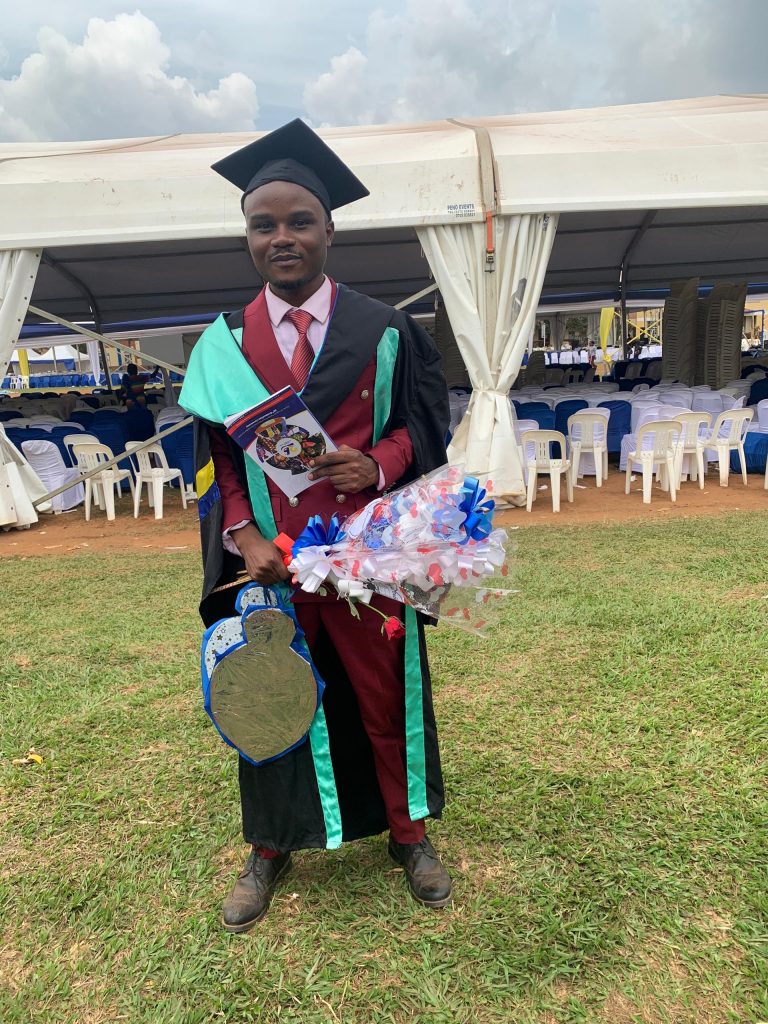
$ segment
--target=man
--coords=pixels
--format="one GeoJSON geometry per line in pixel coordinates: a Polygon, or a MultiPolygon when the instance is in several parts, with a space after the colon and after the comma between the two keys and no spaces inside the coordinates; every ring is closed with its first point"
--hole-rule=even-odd
{"type": "Polygon", "coordinates": [[[143,394],[146,381],[146,376],[139,373],[138,366],[134,363],[126,364],[126,370],[121,379],[121,396],[126,402],[135,398],[143,394]]]}
{"type": "MultiPolygon", "coordinates": [[[[406,315],[333,282],[323,271],[334,232],[331,210],[368,194],[363,185],[310,129],[296,120],[213,166],[241,189],[249,251],[265,287],[247,308],[217,319],[194,348],[179,403],[196,416],[197,477],[205,575],[201,613],[207,625],[231,613],[237,586],[229,586],[242,572],[262,584],[289,586],[288,573],[273,540],[280,531],[296,539],[311,515],[349,515],[378,495],[444,463],[449,408],[439,357],[430,337],[406,315]],[[314,460],[314,486],[289,500],[227,436],[223,420],[288,385],[294,387],[339,448],[314,460]]],[[[256,767],[241,757],[239,772],[244,837],[253,849],[223,908],[223,927],[232,932],[246,931],[267,912],[276,881],[290,867],[292,850],[332,846],[390,829],[389,854],[403,867],[413,896],[427,906],[442,907],[450,901],[451,880],[425,834],[424,818],[440,815],[444,801],[422,621],[411,609],[374,597],[378,609],[405,619],[404,638],[383,638],[380,617],[364,607],[355,618],[344,600],[296,590],[293,597],[297,618],[326,689],[308,741],[273,762],[256,767]]]]}

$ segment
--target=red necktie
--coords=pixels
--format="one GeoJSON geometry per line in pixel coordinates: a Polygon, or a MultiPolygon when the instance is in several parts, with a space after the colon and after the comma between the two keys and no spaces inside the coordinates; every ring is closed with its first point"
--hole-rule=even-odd
{"type": "Polygon", "coordinates": [[[300,388],[304,387],[311,367],[315,357],[314,351],[308,337],[308,329],[314,319],[313,315],[304,309],[291,309],[286,313],[284,318],[290,321],[296,328],[298,332],[298,337],[291,361],[290,369],[300,388]]]}

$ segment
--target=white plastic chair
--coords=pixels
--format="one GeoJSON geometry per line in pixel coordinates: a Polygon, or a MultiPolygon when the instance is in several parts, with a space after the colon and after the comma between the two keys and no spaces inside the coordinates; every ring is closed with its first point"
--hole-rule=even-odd
{"type": "Polygon", "coordinates": [[[658,471],[662,489],[669,489],[671,500],[676,502],[675,459],[677,446],[683,430],[682,425],[674,420],[653,420],[643,424],[637,429],[635,449],[628,453],[625,482],[625,494],[629,495],[631,487],[632,463],[637,462],[642,466],[643,502],[650,505],[654,471],[658,471]]]}
{"type": "Polygon", "coordinates": [[[163,488],[165,484],[178,479],[183,507],[187,507],[186,490],[181,470],[169,467],[165,454],[160,444],[153,444],[138,450],[143,442],[127,442],[126,451],[131,452],[139,467],[136,477],[136,486],[134,494],[134,517],[138,518],[142,486],[146,483],[149,506],[154,507],[155,519],[161,519],[163,515],[163,488]]]}
{"type": "Polygon", "coordinates": [[[570,461],[565,457],[566,449],[566,438],[560,431],[538,429],[526,431],[523,440],[527,455],[526,462],[528,476],[527,493],[527,511],[531,511],[533,502],[537,497],[538,472],[548,472],[550,476],[553,512],[560,512],[561,475],[565,476],[568,502],[573,502],[573,484],[570,467],[570,461]],[[560,443],[561,458],[553,458],[549,455],[552,442],[560,443]]]}
{"type": "Polygon", "coordinates": [[[680,423],[683,429],[677,448],[676,456],[677,460],[675,477],[678,488],[687,475],[694,482],[698,476],[697,448],[699,439],[707,434],[711,426],[711,417],[709,413],[701,411],[697,412],[692,411],[676,414],[674,419],[680,423]]]}
{"type": "Polygon", "coordinates": [[[21,449],[29,464],[43,483],[46,493],[71,483],[68,489],[50,499],[55,513],[67,512],[83,502],[84,493],[82,484],[78,482],[80,474],[78,470],[66,466],[59,449],[53,442],[42,440],[30,440],[21,442],[21,449]]]}
{"type": "Polygon", "coordinates": [[[747,485],[747,475],[744,442],[748,427],[754,416],[754,408],[727,411],[719,414],[709,434],[700,438],[697,444],[697,459],[700,489],[704,487],[705,466],[704,461],[705,449],[715,450],[718,460],[721,487],[728,487],[730,453],[733,449],[738,452],[743,484],[747,485]]]}
{"type": "Polygon", "coordinates": [[[607,479],[608,468],[607,433],[610,410],[591,411],[580,410],[568,418],[567,425],[570,448],[571,476],[573,483],[578,483],[580,461],[583,454],[591,453],[593,460],[597,487],[601,488],[603,479],[607,479]]]}
{"type": "Polygon", "coordinates": [[[758,422],[758,426],[757,430],[762,433],[768,433],[768,398],[758,402],[756,408],[756,413],[758,422]]]}
{"type": "Polygon", "coordinates": [[[520,420],[513,416],[513,426],[521,464],[523,471],[524,482],[527,484],[528,477],[527,462],[524,439],[523,436],[526,432],[539,429],[538,421],[530,419],[524,419],[520,420]]]}
{"type": "MultiPolygon", "coordinates": [[[[120,485],[123,480],[128,480],[132,495],[134,491],[133,474],[127,469],[120,469],[117,464],[85,480],[85,520],[90,521],[91,503],[94,496],[98,507],[105,506],[108,521],[115,520],[115,488],[120,495],[120,485]]],[[[76,440],[67,445],[77,462],[79,471],[86,472],[98,469],[101,464],[115,458],[111,448],[97,441],[85,441],[81,435],[76,440]]],[[[73,435],[67,435],[67,440],[71,439],[73,435]]]]}
{"type": "Polygon", "coordinates": [[[74,450],[75,445],[82,442],[86,442],[96,444],[100,443],[98,437],[83,431],[68,434],[63,436],[63,443],[69,453],[73,463],[77,465],[81,472],[86,470],[85,464],[81,465],[79,460],[74,450]]]}

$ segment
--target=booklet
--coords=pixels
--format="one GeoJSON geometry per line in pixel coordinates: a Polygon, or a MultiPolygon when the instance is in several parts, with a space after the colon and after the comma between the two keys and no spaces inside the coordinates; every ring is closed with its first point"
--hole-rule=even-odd
{"type": "Polygon", "coordinates": [[[227,418],[224,423],[228,433],[245,451],[274,483],[290,498],[300,493],[318,481],[309,480],[308,475],[311,471],[310,460],[325,453],[337,451],[337,447],[293,388],[287,387],[272,395],[262,403],[227,418]]]}

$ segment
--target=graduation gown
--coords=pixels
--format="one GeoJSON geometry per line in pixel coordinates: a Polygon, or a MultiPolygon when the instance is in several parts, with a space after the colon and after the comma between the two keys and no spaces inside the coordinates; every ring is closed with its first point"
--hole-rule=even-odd
{"type": "MultiPolygon", "coordinates": [[[[305,403],[339,444],[329,423],[354,424],[354,417],[367,417],[367,435],[376,446],[400,427],[407,427],[414,449],[411,463],[395,487],[445,463],[444,439],[449,420],[447,390],[433,340],[408,315],[339,285],[325,340],[302,394],[305,403]],[[372,386],[359,391],[360,383],[370,380],[372,386]],[[357,399],[371,391],[367,404],[357,399]]],[[[370,748],[351,687],[332,648],[321,651],[322,673],[334,676],[312,726],[308,741],[278,760],[257,768],[241,766],[245,839],[278,850],[336,846],[343,841],[381,832],[388,826],[370,748]]],[[[211,324],[194,348],[179,403],[195,416],[197,489],[202,541],[204,577],[201,613],[206,626],[232,613],[238,588],[219,589],[244,570],[242,559],[225,551],[222,542],[222,504],[211,457],[210,428],[220,428],[224,418],[264,399],[277,385],[267,351],[257,374],[242,356],[244,311],[240,310],[211,324]]],[[[405,610],[406,636],[404,645],[405,715],[409,813],[413,820],[440,814],[444,800],[422,619],[410,608],[405,610]]],[[[268,539],[283,530],[294,536],[312,514],[351,513],[371,496],[359,495],[345,507],[312,496],[321,486],[311,487],[301,508],[291,508],[252,460],[231,443],[232,462],[249,495],[256,523],[268,539]]],[[[349,643],[356,642],[352,619],[349,643]]]]}

